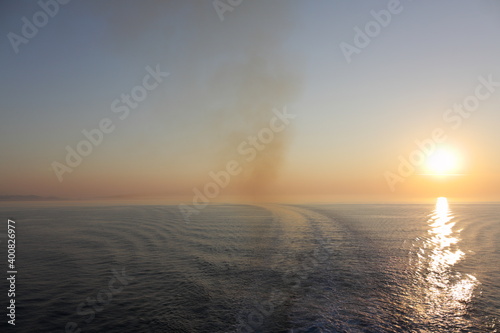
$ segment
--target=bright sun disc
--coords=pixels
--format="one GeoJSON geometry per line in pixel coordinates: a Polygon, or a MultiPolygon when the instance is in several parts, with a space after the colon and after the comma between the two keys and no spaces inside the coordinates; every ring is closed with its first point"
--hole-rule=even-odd
{"type": "Polygon", "coordinates": [[[444,148],[438,148],[434,153],[430,155],[427,161],[427,167],[430,172],[437,174],[446,174],[454,171],[458,168],[459,160],[457,154],[453,150],[444,148]]]}

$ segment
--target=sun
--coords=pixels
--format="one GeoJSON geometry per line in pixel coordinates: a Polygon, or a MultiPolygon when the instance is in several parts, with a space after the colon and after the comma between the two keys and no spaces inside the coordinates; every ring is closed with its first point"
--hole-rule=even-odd
{"type": "Polygon", "coordinates": [[[457,171],[460,165],[460,160],[457,151],[451,148],[447,147],[438,147],[428,158],[426,164],[428,171],[434,174],[438,174],[443,175],[450,174],[457,171]]]}

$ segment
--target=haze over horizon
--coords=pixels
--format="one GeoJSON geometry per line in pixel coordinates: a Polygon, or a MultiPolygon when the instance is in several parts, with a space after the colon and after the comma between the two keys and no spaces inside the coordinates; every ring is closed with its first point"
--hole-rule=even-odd
{"type": "Polygon", "coordinates": [[[60,4],[34,32],[23,26],[43,10],[37,2],[10,2],[2,5],[1,17],[3,38],[2,67],[2,120],[0,124],[0,196],[35,196],[67,198],[144,197],[163,197],[190,202],[199,193],[213,201],[317,200],[379,202],[419,201],[445,197],[469,201],[500,201],[500,69],[500,45],[495,42],[500,28],[500,4],[490,1],[362,1],[354,2],[244,1],[234,7],[215,7],[213,1],[151,1],[140,2],[72,2],[60,4]]]}

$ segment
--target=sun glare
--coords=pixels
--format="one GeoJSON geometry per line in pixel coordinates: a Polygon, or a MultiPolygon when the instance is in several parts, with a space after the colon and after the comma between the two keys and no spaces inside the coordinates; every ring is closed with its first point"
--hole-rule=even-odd
{"type": "Polygon", "coordinates": [[[449,148],[438,148],[434,153],[430,155],[427,161],[427,167],[428,171],[434,174],[449,174],[455,172],[459,167],[459,158],[457,152],[449,148]]]}

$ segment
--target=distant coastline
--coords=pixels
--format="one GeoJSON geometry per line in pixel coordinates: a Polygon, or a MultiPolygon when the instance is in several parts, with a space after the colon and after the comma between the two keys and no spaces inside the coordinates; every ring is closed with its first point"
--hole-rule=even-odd
{"type": "Polygon", "coordinates": [[[49,201],[64,200],[64,199],[57,197],[50,196],[48,197],[41,196],[35,195],[0,195],[0,201],[49,201]]]}

